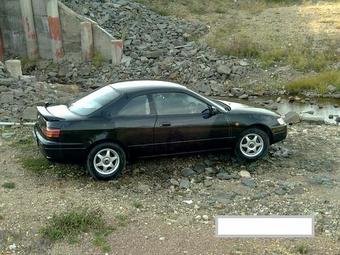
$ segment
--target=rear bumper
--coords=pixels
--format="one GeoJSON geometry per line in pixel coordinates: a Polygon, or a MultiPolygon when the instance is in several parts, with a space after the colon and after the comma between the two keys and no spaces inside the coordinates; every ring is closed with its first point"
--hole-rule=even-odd
{"type": "Polygon", "coordinates": [[[66,143],[49,140],[43,137],[38,128],[34,126],[33,134],[36,140],[38,148],[46,158],[53,161],[58,161],[67,162],[83,160],[86,156],[86,148],[83,144],[77,143],[66,143]]]}
{"type": "Polygon", "coordinates": [[[273,128],[272,129],[272,140],[271,142],[272,144],[283,140],[287,137],[287,125],[279,125],[281,126],[277,126],[273,128]]]}

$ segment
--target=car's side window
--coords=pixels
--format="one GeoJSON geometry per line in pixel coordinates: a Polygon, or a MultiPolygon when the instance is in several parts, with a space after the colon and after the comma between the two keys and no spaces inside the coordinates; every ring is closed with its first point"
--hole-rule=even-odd
{"type": "Polygon", "coordinates": [[[175,93],[161,93],[153,94],[153,100],[154,100],[157,112],[160,115],[185,114],[197,114],[203,111],[208,108],[207,104],[203,102],[196,98],[184,93],[179,93],[173,92],[175,93]]]}
{"type": "Polygon", "coordinates": [[[145,95],[141,95],[143,96],[138,96],[134,98],[133,98],[119,111],[118,116],[140,116],[149,115],[150,113],[150,107],[148,97],[145,95]]]}

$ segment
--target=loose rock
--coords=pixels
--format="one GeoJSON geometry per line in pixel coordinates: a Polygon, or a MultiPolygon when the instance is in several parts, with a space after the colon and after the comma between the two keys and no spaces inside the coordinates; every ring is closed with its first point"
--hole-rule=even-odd
{"type": "Polygon", "coordinates": [[[183,178],[180,180],[179,187],[179,188],[184,189],[188,189],[190,186],[190,182],[188,178],[183,178]]]}
{"type": "Polygon", "coordinates": [[[195,171],[194,171],[190,168],[184,168],[181,173],[182,173],[182,176],[187,177],[188,177],[192,176],[196,174],[195,171]]]}
{"type": "Polygon", "coordinates": [[[286,123],[291,124],[299,123],[301,121],[300,118],[299,114],[295,112],[289,112],[286,114],[285,115],[284,119],[286,123]]]}
{"type": "Polygon", "coordinates": [[[256,184],[254,180],[250,178],[242,178],[241,180],[241,184],[250,188],[255,188],[256,186],[256,184]]]}
{"type": "Polygon", "coordinates": [[[245,170],[241,170],[239,173],[239,177],[240,176],[243,178],[251,178],[251,176],[249,172],[245,170]]]}

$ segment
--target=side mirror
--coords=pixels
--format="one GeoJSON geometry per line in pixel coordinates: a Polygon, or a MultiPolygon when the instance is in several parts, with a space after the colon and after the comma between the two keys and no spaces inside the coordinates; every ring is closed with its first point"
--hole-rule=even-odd
{"type": "Polygon", "coordinates": [[[211,108],[208,108],[202,111],[202,117],[205,119],[209,118],[211,116],[210,109],[211,108]]]}
{"type": "Polygon", "coordinates": [[[213,106],[212,106],[210,107],[209,107],[211,114],[211,116],[215,115],[219,113],[219,110],[217,109],[213,106]]]}
{"type": "Polygon", "coordinates": [[[216,108],[212,106],[208,106],[208,108],[202,111],[202,115],[204,119],[210,118],[210,117],[215,115],[219,113],[219,112],[216,108]]]}

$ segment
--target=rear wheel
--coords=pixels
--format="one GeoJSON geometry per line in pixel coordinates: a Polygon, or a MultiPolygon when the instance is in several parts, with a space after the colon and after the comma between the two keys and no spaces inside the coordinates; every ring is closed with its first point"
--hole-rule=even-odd
{"type": "Polygon", "coordinates": [[[236,156],[241,160],[244,161],[254,161],[264,157],[268,152],[269,146],[270,145],[269,141],[269,137],[267,133],[260,129],[256,128],[250,128],[242,132],[236,144],[235,151],[236,156]]]}
{"type": "Polygon", "coordinates": [[[116,144],[112,143],[103,143],[97,145],[93,148],[91,150],[88,155],[87,160],[87,169],[91,176],[99,180],[110,180],[116,177],[121,173],[125,166],[126,162],[126,158],[124,150],[116,144]]]}

